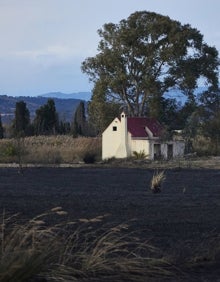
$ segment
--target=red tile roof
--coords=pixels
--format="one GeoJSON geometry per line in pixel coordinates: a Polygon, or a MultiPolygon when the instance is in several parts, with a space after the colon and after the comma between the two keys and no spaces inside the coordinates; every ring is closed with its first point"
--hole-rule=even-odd
{"type": "Polygon", "coordinates": [[[161,124],[155,119],[154,118],[138,117],[128,117],[127,119],[127,123],[128,131],[131,133],[132,137],[146,137],[144,138],[150,137],[147,132],[145,128],[146,126],[151,131],[154,137],[159,137],[161,133],[163,128],[161,124]]]}

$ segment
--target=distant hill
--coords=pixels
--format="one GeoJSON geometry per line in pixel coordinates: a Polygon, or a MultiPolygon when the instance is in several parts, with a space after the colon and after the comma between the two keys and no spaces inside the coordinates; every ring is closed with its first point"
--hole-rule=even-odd
{"type": "MultiPolygon", "coordinates": [[[[41,106],[47,103],[48,98],[53,98],[56,106],[57,111],[61,120],[70,121],[72,120],[75,111],[80,101],[89,101],[91,98],[91,92],[79,92],[75,93],[67,94],[60,92],[52,92],[48,93],[42,94],[36,97],[29,97],[25,96],[15,97],[4,95],[0,95],[0,112],[2,119],[2,123],[9,123],[14,117],[15,106],[16,102],[21,101],[25,101],[30,112],[31,118],[34,118],[36,110],[41,106]]],[[[166,93],[165,96],[167,98],[175,98],[179,102],[185,104],[186,98],[181,91],[175,90],[166,93]]],[[[198,87],[194,94],[200,93],[208,89],[205,87],[198,87]]]]}
{"type": "Polygon", "coordinates": [[[88,101],[91,99],[91,94],[92,96],[91,92],[79,92],[75,93],[67,94],[60,92],[51,92],[49,93],[48,93],[40,95],[40,96],[45,97],[55,98],[64,99],[78,99],[88,101]]]}
{"type": "MultiPolygon", "coordinates": [[[[30,115],[32,119],[34,118],[36,110],[41,106],[47,103],[48,97],[39,96],[35,97],[29,97],[23,96],[15,97],[4,95],[0,95],[0,112],[2,119],[3,124],[8,123],[14,118],[14,115],[16,102],[20,101],[24,101],[26,103],[27,107],[30,112],[30,115]]],[[[76,109],[79,104],[83,99],[63,98],[56,98],[52,96],[55,103],[56,109],[59,115],[59,118],[66,121],[71,121],[73,117],[74,113],[76,109]]]]}

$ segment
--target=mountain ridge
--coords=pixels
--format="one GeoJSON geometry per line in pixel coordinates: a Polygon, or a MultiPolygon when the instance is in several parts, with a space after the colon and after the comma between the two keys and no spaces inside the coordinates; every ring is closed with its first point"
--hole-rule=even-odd
{"type": "Polygon", "coordinates": [[[59,92],[51,92],[43,94],[42,94],[39,96],[52,98],[67,99],[78,99],[86,101],[89,101],[91,98],[91,92],[76,92],[68,94],[67,93],[59,92]]]}
{"type": "MultiPolygon", "coordinates": [[[[75,111],[80,101],[85,101],[85,103],[91,100],[92,92],[74,92],[69,94],[57,91],[58,92],[51,92],[45,93],[35,96],[15,96],[0,95],[0,112],[2,119],[3,124],[6,123],[10,123],[14,117],[15,108],[16,102],[20,101],[24,101],[26,103],[27,107],[30,112],[31,119],[33,119],[35,115],[36,110],[41,106],[45,104],[50,97],[54,100],[57,111],[59,115],[60,120],[67,121],[72,121],[75,111]]],[[[187,98],[181,91],[176,90],[172,90],[165,93],[165,98],[174,98],[178,101],[184,104],[187,98]]],[[[207,87],[198,87],[195,92],[196,96],[200,92],[207,90],[207,87]]]]}
{"type": "Polygon", "coordinates": [[[83,99],[75,98],[71,98],[74,93],[70,94],[66,94],[59,92],[52,92],[36,96],[18,96],[16,97],[4,95],[0,95],[0,112],[3,124],[7,124],[11,122],[14,118],[16,103],[20,101],[24,101],[30,113],[31,120],[35,115],[36,110],[43,105],[47,103],[48,99],[52,98],[54,100],[57,112],[58,112],[60,120],[67,121],[72,121],[75,111],[81,100],[82,101],[88,102],[83,99]],[[64,98],[59,98],[58,93],[63,95],[64,98]],[[55,98],[53,93],[57,93],[55,98]]]}

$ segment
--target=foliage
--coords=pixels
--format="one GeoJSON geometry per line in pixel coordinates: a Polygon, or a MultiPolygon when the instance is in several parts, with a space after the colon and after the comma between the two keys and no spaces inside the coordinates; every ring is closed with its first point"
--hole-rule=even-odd
{"type": "Polygon", "coordinates": [[[59,122],[59,126],[58,128],[59,134],[65,134],[63,135],[67,134],[70,134],[71,130],[71,126],[70,122],[60,120],[62,121],[59,122]]]}
{"type": "Polygon", "coordinates": [[[136,158],[134,159],[141,160],[148,158],[147,157],[147,156],[144,150],[139,151],[141,152],[133,151],[133,156],[136,158]]]}
{"type": "Polygon", "coordinates": [[[2,143],[0,149],[0,153],[1,157],[13,157],[17,155],[17,149],[14,143],[13,142],[9,142],[5,143],[6,142],[2,143]]]}
{"type": "Polygon", "coordinates": [[[200,114],[201,124],[202,134],[206,137],[211,139],[214,145],[215,151],[217,153],[219,152],[220,132],[220,89],[216,90],[218,91],[207,91],[202,94],[200,98],[201,105],[200,108],[200,114]]]}
{"type": "MultiPolygon", "coordinates": [[[[205,137],[201,135],[198,135],[192,140],[191,145],[192,147],[194,152],[196,152],[198,156],[202,157],[205,156],[213,156],[220,155],[220,150],[219,146],[217,149],[213,142],[209,137],[205,137]]],[[[216,164],[215,165],[216,167],[216,164]]]]}
{"type": "Polygon", "coordinates": [[[180,128],[179,121],[180,105],[178,105],[178,104],[174,98],[165,98],[161,96],[160,97],[155,95],[150,98],[149,97],[148,104],[146,107],[146,114],[150,116],[156,118],[159,122],[164,124],[169,127],[169,130],[172,130],[180,128]]]}
{"type": "MultiPolygon", "coordinates": [[[[10,123],[10,116],[15,113],[14,112],[16,102],[23,101],[25,102],[30,112],[30,116],[31,118],[35,116],[35,113],[38,108],[47,103],[48,99],[48,97],[36,96],[29,96],[15,97],[4,95],[0,95],[0,113],[3,114],[9,114],[8,116],[4,116],[4,122],[9,123],[10,123]]],[[[72,98],[68,99],[58,98],[53,98],[55,102],[57,111],[59,114],[60,119],[67,121],[71,121],[73,116],[73,111],[74,113],[79,103],[79,100],[77,99],[72,98]]],[[[55,94],[54,97],[56,93],[52,93],[55,94]]]]}
{"type": "Polygon", "coordinates": [[[75,112],[73,122],[72,129],[72,133],[74,137],[81,136],[86,136],[86,126],[87,128],[86,122],[85,109],[85,105],[83,101],[81,101],[78,106],[75,112]]]}
{"type": "Polygon", "coordinates": [[[213,117],[208,120],[203,126],[203,128],[204,136],[209,137],[213,142],[213,144],[215,148],[215,152],[217,153],[219,152],[220,138],[220,112],[213,117]]]}
{"type": "Polygon", "coordinates": [[[0,116],[0,138],[1,140],[4,136],[4,129],[2,124],[1,113],[0,116]]]}
{"type": "Polygon", "coordinates": [[[180,108],[178,115],[178,120],[179,128],[186,129],[186,135],[190,137],[195,133],[195,129],[193,129],[193,132],[188,132],[188,128],[192,121],[194,124],[195,119],[193,119],[197,116],[199,116],[199,109],[197,101],[194,99],[190,100],[189,98],[184,105],[180,108]]]}
{"type": "Polygon", "coordinates": [[[35,134],[39,135],[42,134],[55,134],[57,130],[58,124],[58,113],[57,115],[55,104],[53,99],[48,99],[47,103],[36,110],[36,115],[34,121],[35,134]]]}
{"type": "Polygon", "coordinates": [[[199,100],[201,104],[202,110],[203,108],[203,113],[207,118],[214,115],[219,112],[220,108],[220,89],[214,90],[211,89],[204,92],[200,95],[200,99],[199,100]]]}
{"type": "Polygon", "coordinates": [[[92,152],[85,152],[83,157],[83,161],[87,164],[90,164],[95,163],[96,159],[96,154],[92,152]]]}
{"type": "Polygon", "coordinates": [[[209,86],[217,87],[218,79],[217,73],[219,64],[217,49],[209,46],[203,41],[203,37],[199,31],[189,25],[182,25],[178,22],[170,19],[169,17],[146,11],[132,13],[127,19],[120,20],[119,24],[107,23],[98,32],[101,38],[98,48],[99,53],[94,57],[90,57],[84,60],[82,64],[82,71],[87,74],[96,87],[97,83],[103,85],[103,89],[106,101],[119,103],[127,107],[128,113],[132,116],[142,116],[146,113],[151,101],[155,101],[158,106],[158,110],[160,113],[161,99],[166,92],[172,89],[180,89],[187,97],[192,97],[198,82],[201,77],[205,80],[209,86]]]}
{"type": "Polygon", "coordinates": [[[161,192],[161,187],[166,178],[165,173],[164,171],[158,172],[159,171],[155,171],[151,181],[151,185],[150,187],[153,193],[157,193],[161,192]]]}
{"type": "Polygon", "coordinates": [[[105,87],[101,82],[97,82],[93,90],[92,98],[88,105],[89,122],[89,126],[93,132],[94,135],[98,135],[102,133],[113,119],[117,116],[118,116],[119,112],[120,105],[111,100],[111,102],[106,99],[105,92],[105,87]]]}
{"type": "Polygon", "coordinates": [[[30,114],[25,102],[23,101],[18,101],[20,102],[16,102],[15,114],[15,118],[13,122],[14,135],[28,135],[30,127],[30,114]]]}

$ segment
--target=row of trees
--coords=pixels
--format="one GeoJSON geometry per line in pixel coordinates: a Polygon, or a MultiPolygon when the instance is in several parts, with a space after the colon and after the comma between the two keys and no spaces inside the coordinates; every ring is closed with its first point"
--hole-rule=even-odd
{"type": "MultiPolygon", "coordinates": [[[[58,114],[56,110],[55,104],[53,99],[48,99],[47,103],[36,110],[35,116],[33,120],[31,120],[29,111],[25,102],[21,101],[17,102],[15,108],[15,114],[14,118],[10,127],[11,131],[11,136],[23,136],[40,135],[63,134],[71,134],[75,137],[79,135],[84,135],[88,134],[86,123],[84,102],[80,102],[73,117],[73,122],[68,122],[60,121],[58,114]]],[[[4,130],[0,115],[0,138],[4,138],[4,130]]]]}
{"type": "MultiPolygon", "coordinates": [[[[115,117],[119,115],[121,110],[120,104],[114,103],[107,103],[99,100],[98,102],[93,99],[88,105],[88,114],[85,108],[85,103],[81,101],[73,115],[73,119],[72,122],[65,122],[59,119],[53,99],[48,99],[47,103],[36,110],[35,118],[31,122],[30,114],[25,102],[21,101],[16,103],[15,114],[11,127],[12,135],[15,136],[20,135],[24,136],[37,135],[64,134],[70,134],[75,137],[79,136],[90,136],[99,135],[115,117]]],[[[179,129],[182,130],[187,138],[194,138],[198,133],[211,138],[214,140],[220,140],[220,89],[214,92],[206,91],[200,94],[197,98],[192,101],[187,101],[184,105],[178,104],[175,100],[170,98],[164,99],[162,104],[163,110],[159,120],[167,130],[168,136],[174,131],[179,129]]],[[[0,138],[3,138],[4,134],[4,129],[0,118],[0,138]]]]}

